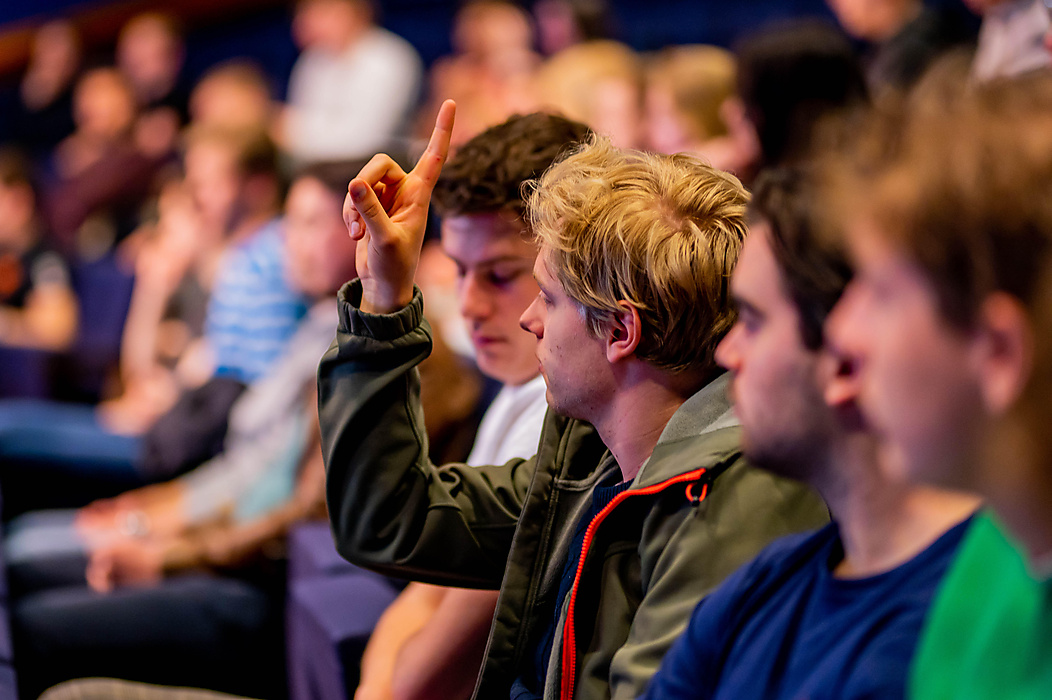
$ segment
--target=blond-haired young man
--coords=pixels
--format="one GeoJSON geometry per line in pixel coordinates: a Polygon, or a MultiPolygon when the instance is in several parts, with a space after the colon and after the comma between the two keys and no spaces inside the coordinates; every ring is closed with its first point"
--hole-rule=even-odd
{"type": "Polygon", "coordinates": [[[774,537],[820,524],[828,515],[820,500],[801,486],[744,465],[737,430],[712,351],[733,320],[725,286],[745,234],[745,192],[735,179],[687,157],[622,152],[599,140],[568,157],[541,178],[527,211],[542,243],[534,270],[541,293],[521,319],[538,340],[538,356],[550,406],[535,458],[490,467],[432,466],[421,430],[414,365],[428,353],[430,330],[423,318],[421,294],[413,286],[430,193],[448,150],[454,105],[444,104],[431,143],[415,169],[407,174],[386,156],[377,156],[351,184],[345,211],[351,236],[358,241],[358,279],[340,291],[341,323],[319,370],[320,407],[331,519],[342,555],[378,570],[425,581],[501,590],[475,697],[637,698],[699,599],[774,537]]]}

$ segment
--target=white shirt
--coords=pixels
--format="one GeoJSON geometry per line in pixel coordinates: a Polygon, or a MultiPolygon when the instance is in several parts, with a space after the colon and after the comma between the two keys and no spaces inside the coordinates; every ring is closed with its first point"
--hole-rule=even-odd
{"type": "Polygon", "coordinates": [[[978,39],[978,46],[972,66],[972,77],[982,83],[995,78],[1006,78],[1049,66],[1052,62],[1052,57],[1044,46],[1043,38],[1049,27],[1048,11],[1041,0],[1009,0],[988,10],[984,15],[978,39]]]}
{"type": "Polygon", "coordinates": [[[467,460],[470,465],[500,465],[516,457],[528,458],[536,453],[542,425],[547,408],[545,382],[539,375],[530,381],[518,386],[503,386],[486,411],[481,422],[473,448],[467,460]]]}
{"type": "Polygon", "coordinates": [[[289,82],[288,99],[290,107],[287,137],[293,157],[302,162],[327,161],[369,157],[386,148],[406,124],[417,99],[423,74],[422,62],[414,48],[402,38],[382,28],[373,28],[339,55],[318,49],[305,49],[295,64],[289,82]]]}

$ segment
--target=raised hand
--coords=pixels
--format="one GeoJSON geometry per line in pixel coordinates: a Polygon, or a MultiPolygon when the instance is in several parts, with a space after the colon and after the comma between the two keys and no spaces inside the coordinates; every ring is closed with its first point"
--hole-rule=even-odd
{"type": "Polygon", "coordinates": [[[375,156],[349,184],[343,212],[350,236],[357,242],[356,267],[363,286],[361,310],[368,313],[392,313],[412,302],[413,282],[419,260],[427,219],[427,212],[431,194],[448,154],[455,113],[455,104],[449,99],[441,107],[427,148],[413,169],[407,174],[389,157],[383,154],[375,156]]]}

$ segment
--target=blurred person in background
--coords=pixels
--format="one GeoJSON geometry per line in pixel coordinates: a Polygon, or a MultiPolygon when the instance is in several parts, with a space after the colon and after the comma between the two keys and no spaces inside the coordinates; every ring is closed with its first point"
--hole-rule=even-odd
{"type": "Polygon", "coordinates": [[[846,37],[834,27],[820,21],[804,20],[766,28],[746,36],[736,46],[734,51],[737,61],[737,95],[726,102],[722,112],[732,141],[731,171],[749,183],[763,168],[797,164],[811,159],[818,148],[828,146],[827,142],[846,139],[848,129],[835,128],[868,104],[868,92],[861,63],[846,37]]]}
{"type": "Polygon", "coordinates": [[[0,345],[60,351],[68,349],[75,336],[78,320],[78,302],[70,286],[69,270],[63,258],[50,249],[44,233],[44,224],[38,210],[37,192],[33,182],[28,161],[13,150],[0,151],[0,345]]]}
{"type": "Polygon", "coordinates": [[[183,77],[183,69],[186,52],[181,27],[173,16],[160,13],[144,13],[131,18],[121,29],[115,51],[115,60],[118,68],[126,77],[135,96],[140,112],[135,125],[136,144],[144,153],[164,155],[174,151],[180,128],[187,123],[190,90],[183,77]]]}
{"type": "Polygon", "coordinates": [[[463,4],[454,18],[451,37],[454,53],[437,60],[431,68],[429,76],[428,101],[418,116],[417,131],[424,138],[429,133],[442,102],[446,99],[454,99],[459,107],[452,142],[455,146],[465,142],[487,128],[500,123],[513,114],[534,111],[531,81],[541,59],[534,50],[534,29],[529,15],[518,4],[504,0],[472,0],[463,4]]]}
{"type": "Polygon", "coordinates": [[[82,47],[79,32],[71,22],[64,20],[54,20],[43,25],[34,33],[28,65],[22,77],[11,113],[7,115],[9,132],[5,139],[18,144],[35,160],[42,159],[61,141],[74,131],[73,108],[73,88],[82,64],[82,47]]]}
{"type": "Polygon", "coordinates": [[[608,137],[618,148],[638,148],[643,142],[643,67],[639,56],[629,46],[610,40],[600,40],[574,45],[547,59],[538,72],[536,83],[537,103],[541,108],[554,111],[586,124],[598,133],[608,137]]]}
{"type": "Polygon", "coordinates": [[[252,62],[234,59],[217,65],[208,70],[195,85],[190,97],[189,109],[193,125],[236,131],[268,131],[275,116],[275,108],[267,78],[260,68],[252,62]]]}
{"type": "Polygon", "coordinates": [[[933,7],[920,0],[827,0],[843,29],[853,37],[865,41],[864,60],[869,87],[875,95],[889,90],[906,91],[916,83],[935,59],[952,48],[966,48],[975,41],[974,33],[960,14],[946,7],[933,7]]]}
{"type": "Polygon", "coordinates": [[[150,12],[134,16],[124,24],[118,37],[115,52],[115,64],[127,78],[143,116],[152,118],[164,112],[169,120],[174,119],[174,126],[185,124],[188,118],[189,89],[182,74],[186,55],[182,29],[175,17],[162,13],[150,12]]]}
{"type": "Polygon", "coordinates": [[[1043,0],[964,0],[965,5],[982,17],[976,52],[972,67],[972,78],[979,82],[1021,75],[1030,71],[1047,69],[1052,63],[1052,58],[1045,46],[1045,35],[1050,29],[1049,10],[1043,0]]]}
{"type": "Polygon", "coordinates": [[[594,40],[611,38],[612,32],[612,23],[608,3],[604,0],[536,0],[532,9],[537,28],[537,42],[542,55],[549,56],[576,44],[594,40]]]}
{"type": "Polygon", "coordinates": [[[53,175],[46,200],[46,209],[58,242],[68,254],[75,252],[88,259],[97,257],[128,235],[137,226],[141,203],[154,191],[154,175],[173,154],[171,141],[162,143],[138,138],[143,134],[138,128],[139,109],[131,85],[121,72],[113,68],[99,68],[86,72],[78,82],[74,94],[75,131],[57,146],[53,161],[53,175]]]}
{"type": "Polygon", "coordinates": [[[645,104],[646,108],[646,139],[648,148],[661,153],[687,152],[699,156],[721,169],[731,169],[734,163],[730,162],[728,130],[721,114],[726,101],[735,94],[736,71],[734,56],[719,47],[698,45],[671,47],[658,54],[647,67],[645,104]]]}
{"type": "Polygon", "coordinates": [[[366,157],[379,150],[390,147],[404,133],[419,96],[422,71],[421,60],[409,42],[376,25],[377,6],[370,0],[298,0],[293,21],[293,36],[302,51],[293,68],[288,87],[288,103],[277,129],[276,138],[294,159],[301,163],[366,157]]]}

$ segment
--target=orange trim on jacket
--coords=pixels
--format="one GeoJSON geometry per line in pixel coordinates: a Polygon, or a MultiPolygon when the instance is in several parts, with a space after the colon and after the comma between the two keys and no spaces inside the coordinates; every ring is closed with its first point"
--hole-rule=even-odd
{"type": "MultiPolygon", "coordinates": [[[[580,554],[573,583],[569,593],[569,601],[563,629],[561,688],[560,696],[562,700],[572,700],[575,682],[576,666],[576,638],[574,628],[574,610],[578,588],[584,568],[584,563],[596,530],[610,512],[629,497],[636,495],[649,495],[660,492],[673,485],[686,482],[694,482],[701,478],[708,470],[704,467],[678,475],[663,482],[640,489],[628,489],[616,495],[590,522],[583,538],[580,554]]],[[[704,499],[708,492],[707,483],[700,496],[692,496],[690,485],[686,491],[688,498],[696,503],[704,499]]]]}

